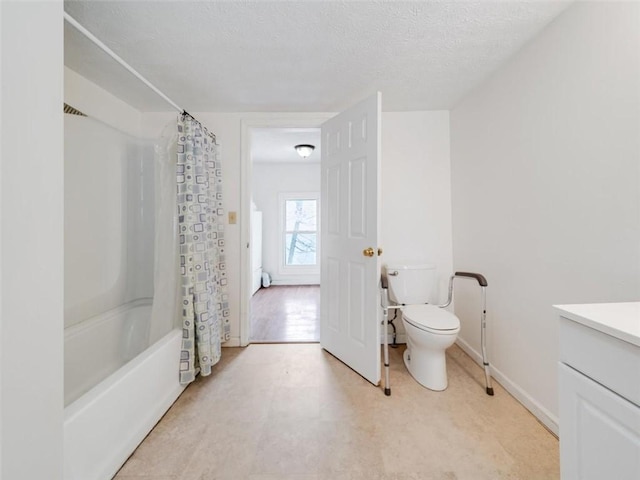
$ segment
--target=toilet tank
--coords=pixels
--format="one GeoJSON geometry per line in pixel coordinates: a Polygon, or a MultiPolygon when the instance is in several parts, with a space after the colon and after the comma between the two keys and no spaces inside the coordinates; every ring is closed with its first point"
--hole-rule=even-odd
{"type": "Polygon", "coordinates": [[[435,277],[435,265],[431,264],[407,265],[391,264],[386,266],[386,275],[388,282],[388,288],[389,298],[397,304],[424,304],[429,302],[433,288],[435,277]]]}

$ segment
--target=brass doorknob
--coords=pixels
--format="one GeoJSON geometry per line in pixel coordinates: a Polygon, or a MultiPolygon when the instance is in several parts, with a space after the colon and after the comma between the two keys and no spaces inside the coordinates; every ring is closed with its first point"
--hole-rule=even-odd
{"type": "Polygon", "coordinates": [[[369,257],[373,257],[375,253],[374,249],[371,247],[369,247],[363,250],[363,255],[369,257]]]}

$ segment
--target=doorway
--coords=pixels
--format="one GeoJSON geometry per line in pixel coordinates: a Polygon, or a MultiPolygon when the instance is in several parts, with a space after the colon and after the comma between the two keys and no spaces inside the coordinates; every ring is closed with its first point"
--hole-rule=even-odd
{"type": "Polygon", "coordinates": [[[241,318],[241,343],[319,342],[320,336],[320,170],[320,125],[324,119],[303,122],[301,126],[266,124],[261,122],[243,127],[243,144],[247,149],[245,180],[242,185],[247,187],[242,196],[249,208],[249,212],[243,216],[248,222],[247,260],[243,272],[246,277],[245,319],[241,318]],[[294,147],[301,144],[312,145],[316,148],[306,157],[300,156],[294,147]]]}
{"type": "Polygon", "coordinates": [[[380,380],[380,328],[381,313],[379,307],[380,256],[383,250],[379,247],[380,219],[381,93],[377,92],[336,115],[326,115],[324,119],[303,114],[289,114],[286,119],[267,121],[271,116],[265,115],[254,121],[242,120],[241,139],[241,243],[241,280],[240,345],[248,345],[250,333],[250,286],[251,267],[250,260],[252,157],[251,145],[252,129],[272,127],[293,128],[321,128],[322,148],[327,150],[320,158],[322,211],[321,215],[322,263],[320,342],[322,348],[337,357],[376,386],[380,380]]]}

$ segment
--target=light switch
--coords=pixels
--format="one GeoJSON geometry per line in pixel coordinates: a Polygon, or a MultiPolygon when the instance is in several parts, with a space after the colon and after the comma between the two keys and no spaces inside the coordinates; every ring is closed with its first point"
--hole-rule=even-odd
{"type": "Polygon", "coordinates": [[[236,224],[237,222],[237,213],[234,211],[229,211],[228,214],[228,223],[231,224],[236,224]]]}

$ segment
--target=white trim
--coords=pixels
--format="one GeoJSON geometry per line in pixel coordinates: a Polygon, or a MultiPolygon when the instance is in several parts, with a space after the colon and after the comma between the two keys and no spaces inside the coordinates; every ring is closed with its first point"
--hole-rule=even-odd
{"type": "Polygon", "coordinates": [[[241,120],[241,147],[240,190],[240,299],[240,317],[239,321],[240,337],[240,347],[249,345],[250,325],[249,317],[250,311],[250,302],[251,270],[249,250],[250,230],[251,195],[252,164],[251,159],[251,143],[250,132],[252,128],[300,128],[319,127],[328,119],[336,115],[332,113],[316,113],[312,114],[298,113],[284,113],[280,114],[259,115],[241,120]]]}
{"type": "MultiPolygon", "coordinates": [[[[558,418],[550,412],[517,384],[510,379],[502,372],[491,365],[490,367],[491,375],[498,383],[528,410],[549,430],[557,437],[559,434],[559,422],[558,418]]],[[[475,361],[478,365],[482,366],[482,356],[465,341],[458,337],[456,341],[457,345],[475,361]]]]}
{"type": "Polygon", "coordinates": [[[316,275],[308,275],[292,278],[289,276],[275,280],[272,280],[271,285],[280,286],[310,285],[319,285],[320,281],[320,275],[319,273],[316,275]]]}

